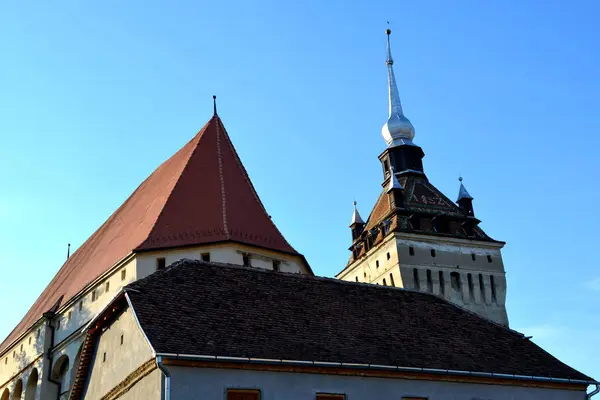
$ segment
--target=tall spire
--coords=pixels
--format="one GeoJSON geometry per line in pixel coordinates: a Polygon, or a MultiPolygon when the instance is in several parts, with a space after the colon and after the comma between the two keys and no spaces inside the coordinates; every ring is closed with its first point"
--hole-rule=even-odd
{"type": "Polygon", "coordinates": [[[387,39],[387,56],[386,63],[388,70],[388,84],[389,106],[389,117],[382,129],[382,135],[389,147],[401,145],[413,145],[412,140],[415,134],[415,130],[411,122],[404,116],[393,69],[393,59],[391,54],[390,35],[392,30],[386,29],[387,39]]]}

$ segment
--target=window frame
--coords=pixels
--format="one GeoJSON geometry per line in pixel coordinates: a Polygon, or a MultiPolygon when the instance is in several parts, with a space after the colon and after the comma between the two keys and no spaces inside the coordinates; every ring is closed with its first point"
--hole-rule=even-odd
{"type": "Polygon", "coordinates": [[[259,389],[243,388],[226,388],[225,390],[225,394],[224,396],[225,400],[229,400],[229,394],[237,394],[235,393],[244,394],[253,394],[257,395],[258,400],[261,400],[262,396],[261,390],[259,389]]]}
{"type": "Polygon", "coordinates": [[[346,394],[344,393],[316,393],[315,396],[315,400],[346,400],[346,394]]]}

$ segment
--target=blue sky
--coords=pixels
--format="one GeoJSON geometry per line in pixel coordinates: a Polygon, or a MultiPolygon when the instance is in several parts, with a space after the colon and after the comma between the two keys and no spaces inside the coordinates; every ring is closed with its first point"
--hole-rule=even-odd
{"type": "Polygon", "coordinates": [[[458,190],[457,175],[463,174],[482,225],[492,237],[508,242],[503,252],[508,282],[507,307],[512,328],[534,336],[534,341],[569,364],[600,380],[600,270],[596,249],[600,219],[593,203],[598,200],[599,99],[600,29],[597,24],[600,4],[593,1],[501,1],[382,1],[226,2],[113,0],[101,2],[66,1],[59,3],[3,2],[0,7],[0,241],[2,260],[0,336],[4,337],[20,319],[64,261],[68,241],[76,248],[115,210],[148,174],[193,136],[212,114],[211,95],[218,95],[219,112],[262,200],[287,239],[306,257],[317,274],[331,276],[340,271],[348,258],[349,224],[354,198],[365,218],[380,191],[381,174],[377,155],[386,147],[379,133],[387,114],[385,52],[386,19],[391,22],[395,68],[405,112],[416,127],[415,141],[425,150],[424,167],[431,181],[453,199],[458,190]]]}

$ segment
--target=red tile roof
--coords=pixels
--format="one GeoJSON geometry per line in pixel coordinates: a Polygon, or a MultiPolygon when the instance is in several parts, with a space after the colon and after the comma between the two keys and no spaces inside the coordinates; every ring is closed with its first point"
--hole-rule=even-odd
{"type": "Polygon", "coordinates": [[[85,243],[69,258],[36,301],[21,321],[0,346],[1,353],[46,312],[66,302],[118,262],[133,252],[229,241],[237,242],[299,256],[309,269],[304,259],[285,239],[271,220],[259,198],[237,154],[219,117],[214,115],[193,139],[155,170],[85,243]]]}

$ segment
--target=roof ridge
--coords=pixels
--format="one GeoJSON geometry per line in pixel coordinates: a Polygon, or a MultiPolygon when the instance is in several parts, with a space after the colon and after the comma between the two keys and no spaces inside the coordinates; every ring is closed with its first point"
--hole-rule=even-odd
{"type": "Polygon", "coordinates": [[[227,203],[226,198],[225,183],[223,171],[223,163],[221,149],[221,138],[220,140],[221,132],[221,122],[219,116],[212,117],[217,119],[216,130],[217,136],[216,140],[217,150],[217,155],[219,174],[221,195],[222,209],[222,218],[225,235],[227,239],[231,239],[228,228],[227,213],[227,203]]]}
{"type": "MultiPolygon", "coordinates": [[[[193,138],[186,143],[178,152],[183,150],[189,145],[193,145],[193,150],[189,154],[185,163],[178,175],[177,180],[173,185],[165,200],[160,212],[155,219],[147,235],[133,250],[134,251],[142,247],[151,237],[165,210],[167,204],[182,176],[189,164],[194,154],[197,150],[201,139],[202,139],[210,124],[215,117],[213,116],[196,134],[193,138]]],[[[166,162],[174,157],[178,153],[176,153],[164,162],[166,162]]]]}
{"type": "Polygon", "coordinates": [[[233,145],[227,131],[219,117],[218,123],[222,126],[224,134],[227,140],[226,141],[228,144],[236,162],[241,171],[243,176],[251,191],[256,201],[260,207],[267,216],[270,224],[277,232],[281,236],[283,240],[293,251],[297,253],[297,250],[289,243],[285,237],[278,228],[273,222],[271,216],[266,209],[257,192],[243,164],[240,159],[238,154],[233,145]]]}

